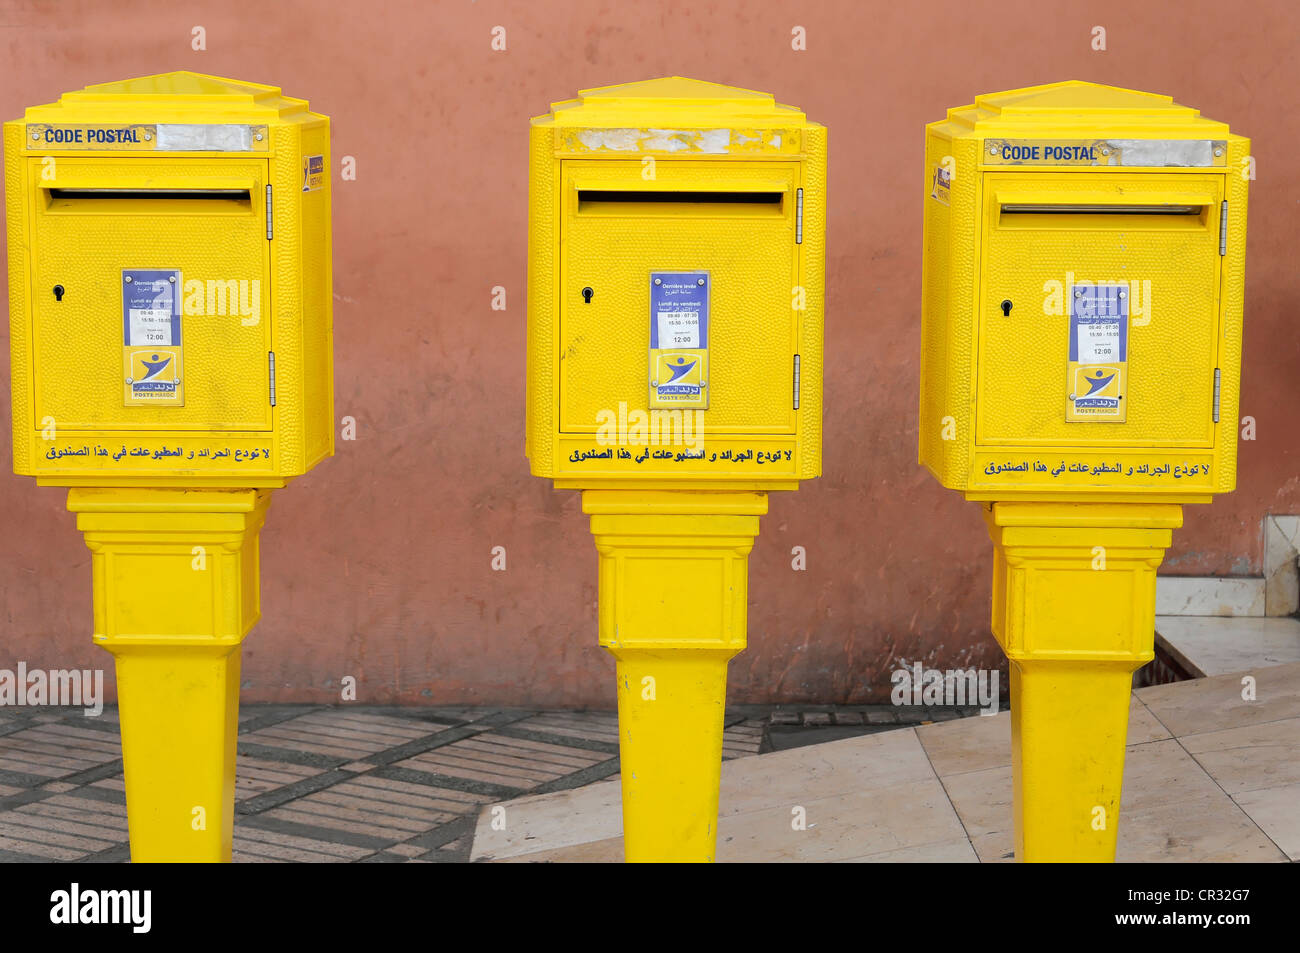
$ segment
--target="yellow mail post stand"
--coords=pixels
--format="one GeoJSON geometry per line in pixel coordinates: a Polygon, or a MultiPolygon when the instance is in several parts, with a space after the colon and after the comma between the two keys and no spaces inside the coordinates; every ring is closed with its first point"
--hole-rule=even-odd
{"type": "Polygon", "coordinates": [[[675,77],[582,91],[531,122],[526,450],[533,474],[553,480],[556,487],[581,490],[599,556],[599,641],[616,658],[625,852],[628,861],[710,861],[714,858],[727,664],[746,644],[747,560],[771,491],[790,489],[820,473],[827,130],[764,93],[675,77]]]}
{"type": "Polygon", "coordinates": [[[994,546],[992,629],[1010,662],[1016,855],[1024,861],[1111,861],[1115,855],[1132,672],[1153,658],[1156,571],[1188,505],[1234,489],[1250,141],[1166,96],[1080,82],[1065,82],[983,96],[926,127],[924,247],[919,459],[942,484],[981,504],[994,546]]]}
{"type": "Polygon", "coordinates": [[[271,492],[333,453],[329,120],[274,88],[182,71],[87,87],[4,124],[15,472],[70,491],[68,501],[92,554],[94,640],[115,655],[132,857],[133,861],[226,861],[230,860],[241,642],[259,618],[258,537],[271,492]]]}

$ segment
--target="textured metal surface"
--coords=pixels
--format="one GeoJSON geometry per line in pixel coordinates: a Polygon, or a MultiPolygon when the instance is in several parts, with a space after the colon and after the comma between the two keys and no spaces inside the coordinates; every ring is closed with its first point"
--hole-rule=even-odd
{"type": "Polygon", "coordinates": [[[952,139],[931,127],[926,146],[921,369],[921,403],[919,427],[920,457],[946,487],[964,488],[970,476],[969,448],[973,443],[973,393],[974,305],[978,273],[978,234],[973,214],[978,205],[982,177],[977,171],[979,142],[969,139],[952,139]],[[948,205],[930,197],[933,174],[950,156],[954,164],[948,205]]]}
{"type": "MultiPolygon", "coordinates": [[[[221,163],[191,159],[102,161],[60,158],[57,181],[93,176],[99,182],[134,186],[161,175],[181,175],[198,187],[205,180],[246,179],[254,183],[251,202],[239,213],[162,198],[129,203],[112,200],[108,209],[96,200],[80,200],[83,211],[43,209],[43,196],[37,195],[33,229],[35,426],[50,415],[61,430],[266,430],[271,425],[263,372],[271,328],[270,293],[258,201],[267,166],[263,159],[221,163]],[[185,404],[180,407],[123,406],[121,270],[140,267],[179,268],[183,281],[260,283],[259,323],[246,327],[239,314],[239,291],[225,300],[225,314],[209,313],[206,290],[201,314],[185,313],[181,318],[185,404]],[[59,283],[68,290],[58,302],[49,289],[59,283]]],[[[40,161],[32,159],[28,175],[40,178],[40,161]]]]}
{"type": "Polygon", "coordinates": [[[300,126],[302,155],[323,155],[325,174],[322,189],[303,193],[300,186],[286,199],[298,205],[303,239],[300,250],[302,288],[302,350],[303,384],[300,407],[303,415],[303,451],[296,465],[306,470],[334,452],[335,426],[333,372],[333,323],[331,207],[332,201],[332,162],[328,122],[300,126]]]}
{"type": "Polygon", "coordinates": [[[30,281],[29,266],[28,205],[26,200],[27,165],[18,158],[23,144],[23,126],[13,122],[4,126],[5,182],[5,202],[8,254],[9,317],[11,354],[12,430],[13,465],[16,473],[25,473],[31,468],[32,430],[34,420],[32,396],[32,367],[26,344],[30,339],[30,315],[27,308],[30,281]]]}
{"type": "Polygon", "coordinates": [[[1073,173],[1033,173],[985,175],[985,219],[987,234],[980,327],[977,438],[978,444],[1139,447],[1210,447],[1212,438],[1211,407],[1218,297],[1217,219],[1222,175],[1108,175],[1103,181],[1073,173]],[[1069,423],[1065,418],[1069,324],[1067,315],[1046,313],[1047,283],[1056,282],[1063,295],[1068,273],[1081,282],[1150,281],[1150,299],[1139,302],[1150,314],[1130,316],[1126,423],[1069,423]],[[1214,197],[1205,218],[1164,217],[1155,221],[1119,215],[1101,216],[1084,225],[1084,216],[1014,216],[1014,225],[999,225],[999,193],[1032,188],[1086,196],[1091,204],[1128,192],[1168,190],[1171,195],[1204,192],[1214,197]],[[1003,315],[998,305],[1004,298],[1015,302],[1011,315],[1003,315]]]}
{"type": "Polygon", "coordinates": [[[794,433],[794,413],[787,398],[791,384],[791,355],[796,345],[791,289],[796,285],[793,198],[798,166],[792,163],[706,162],[659,162],[657,188],[709,188],[725,191],[745,177],[786,183],[786,200],[778,210],[720,205],[696,216],[630,204],[622,214],[587,214],[576,209],[575,179],[590,177],[633,184],[640,180],[640,165],[614,161],[566,160],[562,181],[566,214],[561,228],[565,257],[561,266],[560,313],[560,429],[566,432],[596,431],[598,412],[620,406],[645,409],[645,382],[650,316],[647,276],[653,270],[698,270],[711,272],[710,405],[704,416],[705,433],[794,433]],[[591,302],[585,304],[580,291],[585,285],[595,289],[591,302]]]}
{"type": "Polygon", "coordinates": [[[1222,261],[1221,313],[1219,329],[1220,405],[1221,423],[1217,426],[1215,488],[1217,492],[1230,492],[1235,488],[1238,450],[1238,431],[1243,332],[1245,277],[1245,259],[1249,197],[1249,179],[1245,176],[1246,163],[1250,154],[1250,140],[1235,135],[1229,140],[1228,172],[1225,178],[1226,199],[1229,204],[1226,253],[1222,261]]]}
{"type": "Polygon", "coordinates": [[[548,477],[555,476],[555,406],[557,401],[555,339],[558,320],[556,297],[558,235],[555,228],[556,192],[560,163],[555,157],[555,132],[551,126],[535,125],[529,129],[528,294],[526,377],[526,449],[533,475],[548,477]]]}
{"type": "MultiPolygon", "coordinates": [[[[275,293],[276,324],[285,323],[284,333],[276,333],[271,345],[276,354],[277,404],[274,409],[278,464],[287,473],[304,472],[305,369],[303,359],[304,337],[307,329],[304,323],[304,249],[308,241],[303,232],[300,214],[302,169],[298,157],[301,153],[300,129],[296,126],[275,126],[270,134],[278,156],[285,158],[272,164],[270,183],[274,191],[273,219],[275,239],[268,243],[275,293]]],[[[319,244],[324,236],[317,234],[309,239],[319,244]]]]}
{"type": "Polygon", "coordinates": [[[797,315],[800,327],[799,340],[800,406],[797,414],[799,475],[804,480],[822,475],[822,463],[824,368],[824,338],[826,295],[826,227],[828,203],[827,171],[828,167],[828,128],[811,123],[804,131],[806,154],[803,166],[804,224],[800,263],[800,283],[805,292],[805,309],[797,315]]]}

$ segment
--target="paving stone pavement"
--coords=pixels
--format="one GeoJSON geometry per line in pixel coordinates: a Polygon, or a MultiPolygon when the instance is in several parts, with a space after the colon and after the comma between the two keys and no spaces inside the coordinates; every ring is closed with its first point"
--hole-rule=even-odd
{"type": "MultiPolygon", "coordinates": [[[[449,709],[244,705],[240,715],[233,856],[235,862],[462,862],[468,859],[477,814],[484,804],[566,789],[618,776],[617,720],[613,712],[546,712],[505,709],[449,709]]],[[[86,717],[81,709],[0,708],[0,862],[126,862],[129,854],[117,710],[109,706],[98,717],[86,717]]],[[[766,717],[728,712],[724,734],[724,759],[756,755],[763,742],[766,717]]]]}
{"type": "MultiPolygon", "coordinates": [[[[469,857],[476,818],[483,805],[567,789],[618,777],[617,719],[614,712],[283,705],[243,705],[240,712],[233,859],[237,862],[465,862],[469,857]]],[[[0,862],[126,862],[129,856],[117,709],[109,706],[98,717],[87,717],[80,708],[0,708],[0,862]]],[[[725,716],[723,760],[905,726],[971,715],[975,709],[807,706],[738,706],[725,716]]]]}

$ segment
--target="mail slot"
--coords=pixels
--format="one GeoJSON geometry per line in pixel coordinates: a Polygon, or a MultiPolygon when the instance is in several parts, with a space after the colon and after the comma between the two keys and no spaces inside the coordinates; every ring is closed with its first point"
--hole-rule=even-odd
{"type": "Polygon", "coordinates": [[[1249,141],[1165,96],[1073,82],[984,96],[927,127],[920,460],[947,486],[982,500],[1035,496],[1094,498],[1107,495],[1203,499],[1234,487],[1249,141]]]}
{"type": "Polygon", "coordinates": [[[6,177],[11,184],[8,225],[12,302],[14,470],[60,486],[117,486],[139,481],[171,485],[278,487],[333,452],[329,239],[328,120],[274,88],[184,72],[88,87],[5,124],[6,177]]]}
{"type": "Polygon", "coordinates": [[[682,486],[787,489],[820,473],[826,131],[796,109],[777,105],[771,96],[677,77],[586,91],[531,123],[528,452],[533,472],[568,487],[682,486]]]}

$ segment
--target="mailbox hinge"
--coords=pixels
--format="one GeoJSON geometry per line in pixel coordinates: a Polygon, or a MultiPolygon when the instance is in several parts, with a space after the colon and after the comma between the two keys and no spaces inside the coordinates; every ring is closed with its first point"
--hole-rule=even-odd
{"type": "Polygon", "coordinates": [[[273,239],[272,191],[272,187],[269,183],[266,187],[266,200],[265,204],[266,216],[266,236],[268,241],[273,239]]]}
{"type": "Polygon", "coordinates": [[[803,236],[804,191],[801,187],[796,190],[796,244],[801,244],[803,236]]]}
{"type": "Polygon", "coordinates": [[[800,355],[796,353],[793,357],[793,409],[798,410],[800,405],[800,355]]]}
{"type": "Polygon", "coordinates": [[[276,381],[275,358],[273,350],[268,352],[269,380],[269,402],[272,407],[276,406],[276,381]]]}
{"type": "Polygon", "coordinates": [[[1219,234],[1219,256],[1226,256],[1227,234],[1228,203],[1225,199],[1221,204],[1221,214],[1219,234]]]}
{"type": "Polygon", "coordinates": [[[1221,373],[1220,368],[1214,368],[1213,389],[1213,399],[1212,418],[1214,423],[1220,423],[1221,381],[1221,373]]]}

